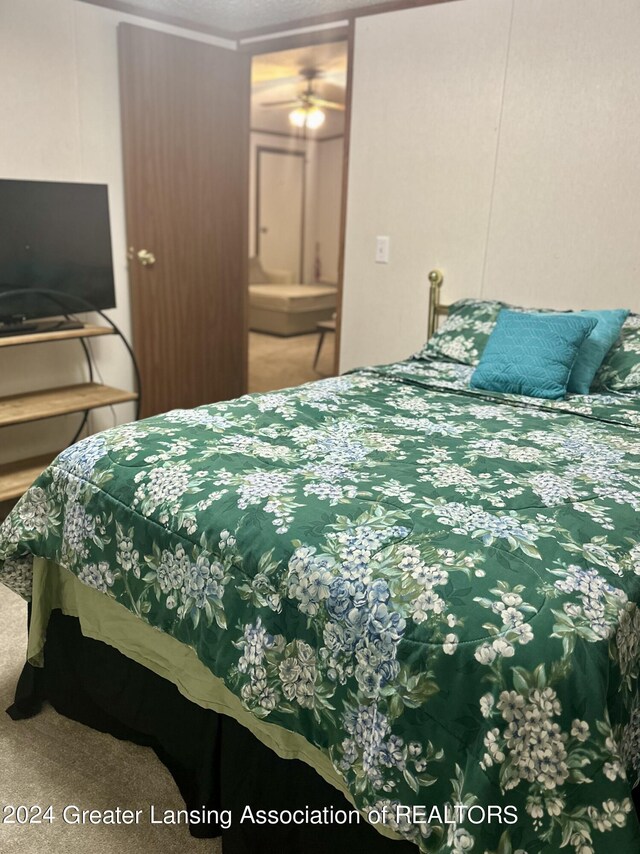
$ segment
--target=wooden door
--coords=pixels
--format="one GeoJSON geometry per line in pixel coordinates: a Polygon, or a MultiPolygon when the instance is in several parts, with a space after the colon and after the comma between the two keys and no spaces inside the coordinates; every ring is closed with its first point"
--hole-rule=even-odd
{"type": "Polygon", "coordinates": [[[257,153],[258,160],[256,185],[258,195],[256,207],[257,215],[258,255],[263,267],[290,270],[298,282],[303,281],[304,203],[305,197],[305,157],[303,153],[264,147],[259,147],[257,153]]]}
{"type": "Polygon", "coordinates": [[[246,291],[248,248],[248,166],[250,79],[250,57],[241,53],[123,23],[118,29],[125,193],[133,339],[141,374],[143,417],[175,408],[189,407],[238,396],[247,389],[246,291]]]}

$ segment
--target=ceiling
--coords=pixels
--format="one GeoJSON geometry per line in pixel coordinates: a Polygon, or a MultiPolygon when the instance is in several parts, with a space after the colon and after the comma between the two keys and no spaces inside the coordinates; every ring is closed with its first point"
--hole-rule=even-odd
{"type": "Polygon", "coordinates": [[[331,15],[369,6],[379,5],[380,0],[127,0],[126,5],[132,11],[139,10],[141,14],[154,13],[181,19],[191,24],[238,33],[326,15],[331,15]]]}
{"type": "MultiPolygon", "coordinates": [[[[251,128],[290,134],[294,131],[287,118],[292,107],[264,107],[263,103],[271,101],[294,100],[306,87],[306,82],[301,76],[302,69],[316,69],[319,74],[313,85],[315,93],[322,98],[344,104],[347,78],[347,42],[339,42],[312,46],[274,53],[254,56],[252,66],[252,87],[251,128]]],[[[308,133],[309,137],[319,139],[338,135],[344,133],[344,112],[326,109],[326,123],[317,131],[308,133]]]]}

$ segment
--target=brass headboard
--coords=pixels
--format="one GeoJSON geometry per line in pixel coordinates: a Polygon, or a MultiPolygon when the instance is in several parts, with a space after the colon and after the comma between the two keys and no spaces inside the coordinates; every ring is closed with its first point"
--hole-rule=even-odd
{"type": "Polygon", "coordinates": [[[436,330],[438,323],[438,318],[448,314],[449,307],[440,303],[440,292],[443,282],[443,275],[440,270],[434,269],[428,275],[430,287],[427,337],[430,338],[436,330]]]}

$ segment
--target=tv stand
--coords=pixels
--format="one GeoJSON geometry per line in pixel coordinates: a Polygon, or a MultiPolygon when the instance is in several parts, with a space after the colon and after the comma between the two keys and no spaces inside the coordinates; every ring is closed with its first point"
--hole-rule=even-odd
{"type": "Polygon", "coordinates": [[[0,336],[8,336],[34,334],[81,329],[85,326],[80,321],[65,319],[53,319],[40,321],[16,320],[8,319],[5,321],[0,320],[0,336]]]}
{"type": "MultiPolygon", "coordinates": [[[[115,334],[122,340],[131,356],[135,375],[138,376],[135,360],[126,340],[113,324],[99,326],[75,322],[69,323],[51,321],[43,324],[49,327],[48,331],[27,332],[23,330],[10,333],[0,331],[0,355],[5,348],[61,341],[82,341],[88,364],[89,376],[87,382],[0,397],[0,428],[7,427],[75,413],[84,414],[80,425],[71,443],[77,440],[85,423],[90,410],[127,402],[136,402],[136,420],[139,412],[139,393],[111,387],[94,381],[90,352],[83,343],[85,339],[115,334]]],[[[9,509],[58,454],[60,449],[49,453],[7,463],[0,464],[0,520],[9,509]]]]}

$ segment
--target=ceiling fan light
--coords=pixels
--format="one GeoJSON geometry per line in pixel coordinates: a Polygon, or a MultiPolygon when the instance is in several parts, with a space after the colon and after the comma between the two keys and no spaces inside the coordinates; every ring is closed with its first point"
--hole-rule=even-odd
{"type": "Polygon", "coordinates": [[[316,106],[313,106],[308,109],[306,119],[306,127],[309,129],[314,130],[320,127],[325,122],[325,112],[316,106]]]}
{"type": "Polygon", "coordinates": [[[299,107],[289,112],[289,119],[290,123],[296,127],[302,128],[305,126],[307,118],[307,112],[303,107],[299,107]]]}
{"type": "Polygon", "coordinates": [[[318,107],[314,106],[308,107],[299,107],[293,110],[289,114],[289,120],[292,125],[299,128],[306,128],[312,130],[319,128],[325,122],[325,112],[318,107]]]}

